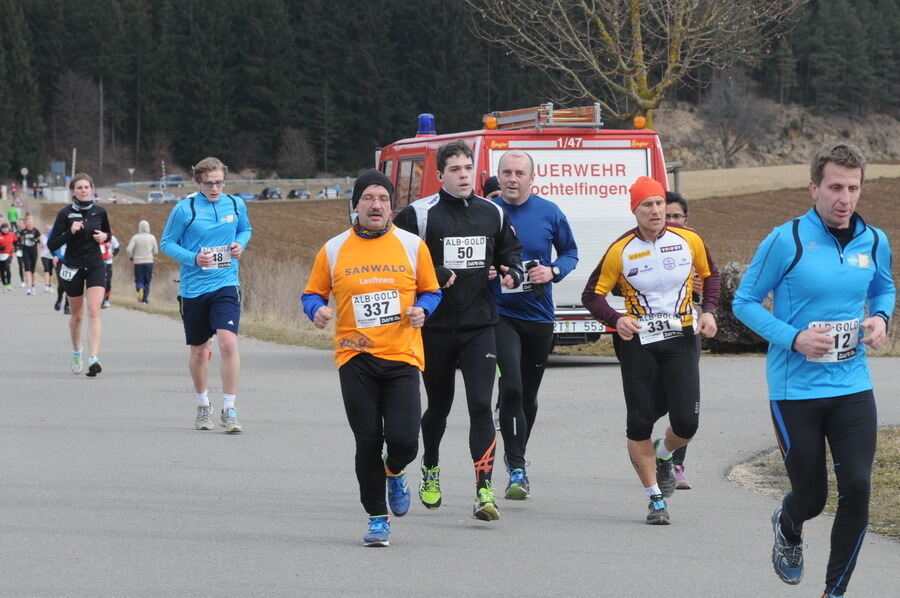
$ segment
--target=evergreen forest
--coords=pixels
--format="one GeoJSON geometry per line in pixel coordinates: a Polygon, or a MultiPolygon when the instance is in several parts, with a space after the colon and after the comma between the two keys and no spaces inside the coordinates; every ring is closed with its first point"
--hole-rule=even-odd
{"type": "MultiPolygon", "coordinates": [[[[205,155],[218,155],[235,170],[245,168],[292,177],[314,176],[318,172],[352,174],[372,164],[374,148],[414,133],[417,113],[434,112],[439,132],[477,129],[484,112],[535,105],[553,98],[546,75],[521,68],[514,59],[472,34],[471,17],[461,3],[425,0],[0,0],[0,179],[12,176],[25,166],[33,173],[47,172],[51,160],[67,160],[73,147],[78,147],[79,169],[89,170],[103,180],[122,180],[126,167],[137,167],[137,176],[157,177],[160,159],[181,170],[205,155]]],[[[762,58],[747,67],[761,94],[783,103],[800,103],[818,111],[866,115],[876,112],[900,117],[900,0],[813,0],[804,7],[798,25],[768,48],[762,58]]],[[[713,73],[696,71],[673,93],[673,99],[699,103],[713,73]]]]}

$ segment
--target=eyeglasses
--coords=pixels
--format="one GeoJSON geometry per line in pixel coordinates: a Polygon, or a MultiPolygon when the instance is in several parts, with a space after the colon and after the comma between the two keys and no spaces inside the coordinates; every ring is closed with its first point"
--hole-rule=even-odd
{"type": "Polygon", "coordinates": [[[673,221],[682,220],[686,220],[687,216],[683,214],[672,214],[666,216],[667,219],[673,221]]]}
{"type": "Polygon", "coordinates": [[[362,195],[360,198],[360,201],[365,201],[373,203],[377,201],[384,203],[390,204],[391,201],[389,196],[362,195]]]}
{"type": "Polygon", "coordinates": [[[213,187],[217,187],[221,188],[225,186],[225,181],[222,180],[218,181],[201,181],[200,184],[206,187],[212,188],[213,187]]]}

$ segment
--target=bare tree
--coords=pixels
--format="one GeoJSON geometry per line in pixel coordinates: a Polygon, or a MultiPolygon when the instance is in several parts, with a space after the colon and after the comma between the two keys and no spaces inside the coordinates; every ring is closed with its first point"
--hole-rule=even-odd
{"type": "Polygon", "coordinates": [[[776,127],[774,109],[753,92],[749,78],[740,69],[733,68],[714,73],[709,91],[702,103],[699,115],[708,125],[720,144],[725,168],[732,167],[735,155],[749,146],[763,139],[773,132],[776,127]]]}
{"type": "Polygon", "coordinates": [[[288,127],[283,132],[277,158],[277,167],[280,176],[291,178],[310,178],[315,176],[316,164],[315,154],[303,131],[288,127]]]}
{"type": "Polygon", "coordinates": [[[72,72],[66,72],[57,81],[54,87],[52,114],[54,125],[56,145],[53,150],[57,156],[66,156],[74,146],[79,149],[79,159],[85,167],[95,168],[98,162],[97,157],[98,147],[97,124],[99,120],[99,88],[90,80],[72,72]]]}
{"type": "Polygon", "coordinates": [[[806,0],[464,0],[473,10],[474,31],[482,38],[502,46],[527,66],[543,70],[555,82],[558,99],[564,101],[587,99],[601,104],[604,110],[622,121],[642,114],[652,126],[652,113],[672,86],[700,66],[723,68],[738,60],[749,62],[763,51],[769,41],[792,23],[797,10],[806,0]]]}

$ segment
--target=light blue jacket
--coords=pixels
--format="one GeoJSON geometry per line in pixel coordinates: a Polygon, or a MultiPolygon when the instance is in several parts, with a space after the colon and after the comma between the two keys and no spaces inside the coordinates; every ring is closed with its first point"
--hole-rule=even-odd
{"type": "MultiPolygon", "coordinates": [[[[770,343],[767,358],[767,377],[770,400],[795,400],[833,397],[869,390],[872,386],[863,343],[858,343],[856,355],[844,361],[826,363],[807,361],[807,357],[791,348],[796,336],[812,322],[861,321],[869,314],[890,318],[895,302],[895,288],[892,276],[892,252],[884,231],[868,225],[855,213],[850,223],[855,234],[843,249],[813,207],[800,218],[775,228],[759,247],[735,295],[732,308],[735,316],[770,343]],[[761,302],[774,290],[774,314],[765,309],[761,302]]],[[[858,337],[864,336],[860,327],[858,337]]]]}
{"type": "Polygon", "coordinates": [[[204,269],[196,265],[196,257],[204,247],[225,246],[237,241],[245,250],[250,239],[252,228],[245,203],[241,198],[230,195],[223,195],[215,202],[211,202],[202,192],[197,192],[178,202],[171,212],[162,235],[160,245],[161,251],[180,262],[180,293],[182,297],[191,298],[229,286],[239,286],[239,260],[232,258],[230,267],[218,269],[204,269]]]}

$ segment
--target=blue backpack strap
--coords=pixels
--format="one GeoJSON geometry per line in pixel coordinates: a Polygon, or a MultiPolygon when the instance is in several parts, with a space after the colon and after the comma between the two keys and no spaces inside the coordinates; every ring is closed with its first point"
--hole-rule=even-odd
{"type": "Polygon", "coordinates": [[[799,233],[800,218],[798,218],[793,220],[792,234],[795,242],[796,252],[794,258],[784,273],[785,276],[794,268],[801,258],[803,253],[803,248],[799,233]]]}

